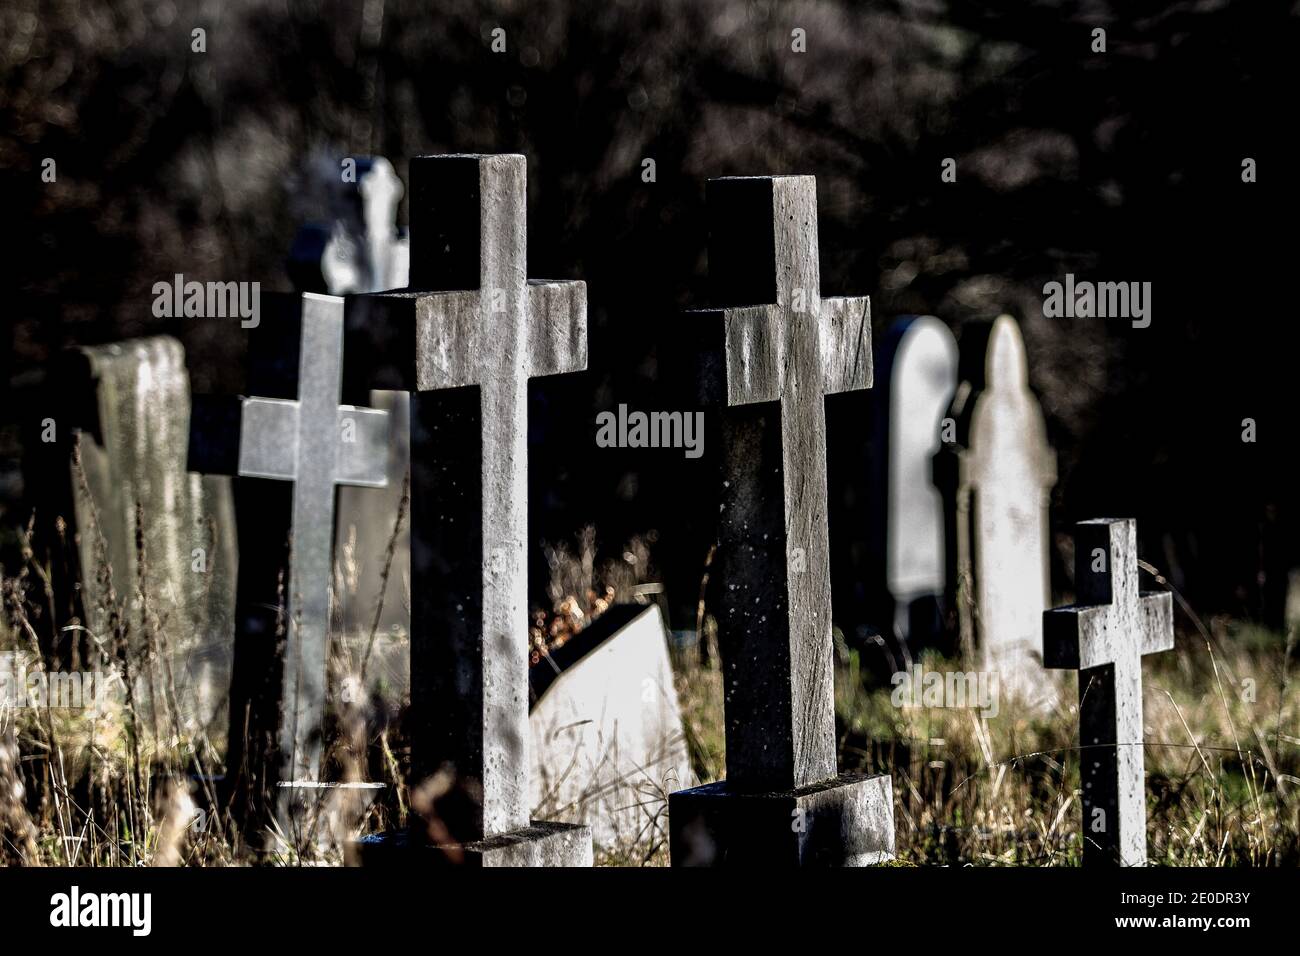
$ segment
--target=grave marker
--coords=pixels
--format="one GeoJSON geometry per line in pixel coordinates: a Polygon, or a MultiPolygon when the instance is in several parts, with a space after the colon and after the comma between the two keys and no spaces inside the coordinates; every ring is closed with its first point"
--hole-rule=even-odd
{"type": "Polygon", "coordinates": [[[893,627],[896,638],[918,651],[936,641],[940,630],[940,608],[946,581],[943,498],[931,480],[932,458],[940,447],[942,423],[957,386],[958,351],[956,341],[946,324],[932,316],[910,316],[896,322],[890,329],[879,355],[880,387],[885,396],[877,426],[885,433],[884,453],[876,464],[882,491],[876,519],[884,533],[882,544],[885,587],[893,610],[893,627]]]}
{"type": "Polygon", "coordinates": [[[760,304],[702,310],[688,315],[702,400],[721,406],[723,498],[718,551],[721,604],[718,622],[724,669],[727,780],[672,794],[669,801],[673,865],[863,865],[892,858],[894,842],[890,777],[838,775],[834,718],[824,402],[826,394],[870,387],[872,374],[868,299],[820,297],[815,181],[811,176],[714,179],[708,185],[710,278],[715,302],[760,304]]]}
{"type": "Polygon", "coordinates": [[[935,482],[945,493],[950,541],[950,572],[960,624],[963,651],[978,660],[980,668],[997,672],[1001,688],[1038,707],[1055,697],[1037,656],[1039,618],[1050,602],[1048,497],[1056,479],[1055,457],[1047,442],[1044,418],[1029,385],[1024,344],[1014,319],[1004,315],[991,324],[971,324],[963,329],[961,348],[961,380],[949,414],[956,424],[956,441],[935,457],[935,482]]]}
{"type": "Polygon", "coordinates": [[[297,230],[286,267],[296,291],[344,295],[404,287],[407,281],[409,246],[396,225],[396,213],[404,188],[390,162],[382,156],[347,158],[355,165],[355,180],[343,180],[341,158],[318,157],[305,172],[302,185],[293,195],[302,217],[312,217],[297,230]]]}
{"type": "MultiPolygon", "coordinates": [[[[230,472],[244,478],[291,482],[288,503],[280,489],[242,480],[236,497],[240,523],[240,639],[260,645],[257,656],[264,660],[282,631],[285,638],[279,701],[284,709],[277,736],[282,819],[296,816],[288,805],[304,788],[320,781],[322,720],[325,708],[335,494],[338,484],[380,487],[386,483],[387,412],[340,404],[344,307],[342,298],[311,294],[263,296],[263,322],[251,335],[249,389],[264,394],[225,402],[206,401],[191,436],[191,466],[194,470],[230,472]],[[279,580],[286,563],[279,539],[288,537],[287,578],[279,580]],[[284,621],[276,623],[281,602],[285,607],[284,621]]],[[[232,740],[241,738],[243,694],[232,701],[232,740]]]]}
{"type": "Polygon", "coordinates": [[[526,280],[526,168],[519,155],[453,155],[419,157],[410,162],[411,288],[349,299],[349,381],[355,389],[390,388],[411,390],[411,688],[412,790],[430,789],[429,829],[363,841],[366,860],[380,863],[408,847],[423,846],[431,860],[460,859],[472,865],[591,865],[591,833],[588,827],[530,821],[528,776],[527,463],[527,385],[530,377],[582,370],[586,365],[586,288],[581,281],[545,282],[526,280]]]}
{"type": "MultiPolygon", "coordinates": [[[[357,402],[389,413],[388,480],[386,488],[340,486],[337,499],[334,616],[339,638],[362,659],[370,649],[369,637],[373,628],[377,639],[367,663],[367,691],[383,688],[386,700],[394,702],[406,691],[406,640],[409,630],[409,521],[403,520],[396,541],[390,574],[384,575],[387,550],[399,517],[409,462],[409,395],[404,391],[377,390],[353,396],[357,402]],[[377,604],[382,600],[382,611],[376,624],[377,604]]],[[[303,219],[290,252],[288,270],[297,292],[328,292],[335,295],[375,292],[408,286],[409,246],[403,231],[396,226],[396,212],[405,188],[388,160],[381,156],[348,157],[321,155],[307,165],[293,199],[297,214],[303,219]],[[340,171],[349,158],[355,165],[356,181],[344,181],[340,171]]]]}
{"type": "Polygon", "coordinates": [[[182,343],[167,335],[66,349],[48,374],[48,396],[38,404],[27,459],[29,497],[36,516],[36,546],[49,563],[55,594],[72,596],[71,607],[59,608],[53,623],[63,630],[74,616],[95,635],[111,635],[116,614],[122,613],[134,656],[158,666],[156,674],[137,674],[136,698],[154,725],[173,726],[165,716],[175,703],[181,730],[190,735],[218,730],[229,683],[235,556],[232,498],[229,479],[187,474],[184,451],[191,410],[189,378],[182,343]],[[66,540],[74,554],[60,554],[59,540],[66,540]],[[49,425],[48,443],[39,432],[49,425]],[[164,659],[155,659],[150,640],[164,659]],[[56,526],[67,521],[66,533],[56,526]]]}
{"type": "Polygon", "coordinates": [[[1097,519],[1077,524],[1075,551],[1075,584],[1078,604],[1045,611],[1042,618],[1044,661],[1047,667],[1078,670],[1080,754],[1085,865],[1146,865],[1146,824],[1141,657],[1174,648],[1172,597],[1169,592],[1140,592],[1135,520],[1097,519]]]}

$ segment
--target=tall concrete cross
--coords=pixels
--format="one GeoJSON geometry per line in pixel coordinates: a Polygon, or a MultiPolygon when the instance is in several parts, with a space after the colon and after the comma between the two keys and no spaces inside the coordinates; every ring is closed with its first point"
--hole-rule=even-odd
{"type": "MultiPolygon", "coordinates": [[[[322,718],[325,704],[335,491],[338,484],[384,487],[388,417],[386,412],[340,404],[344,306],[342,298],[310,294],[262,296],[262,323],[251,333],[249,390],[278,397],[247,397],[229,402],[198,402],[191,425],[190,470],[231,473],[239,476],[292,482],[288,543],[284,658],[280,698],[283,709],[278,732],[280,783],[313,782],[320,780],[322,718]]],[[[254,494],[237,495],[240,518],[240,604],[247,606],[279,591],[283,554],[276,539],[285,527],[283,514],[267,514],[267,498],[254,494]]],[[[274,653],[275,631],[262,620],[251,621],[241,614],[241,635],[272,647],[259,648],[259,661],[274,653]]],[[[232,743],[245,723],[244,714],[232,713],[232,743]]]]}
{"type": "Polygon", "coordinates": [[[1135,523],[1132,519],[1096,519],[1077,524],[1075,550],[1077,604],[1043,612],[1043,654],[1046,667],[1079,670],[1080,767],[1083,792],[1084,863],[1089,864],[1141,866],[1146,864],[1146,825],[1141,657],[1174,648],[1172,600],[1170,592],[1140,592],[1135,523]]]}
{"type": "Polygon", "coordinates": [[[837,771],[834,714],[826,468],[826,394],[871,387],[872,371],[868,299],[820,297],[815,181],[814,177],[717,178],[708,182],[709,268],[714,302],[758,304],[704,310],[688,315],[702,400],[721,407],[723,494],[718,553],[721,602],[718,617],[725,680],[727,781],[672,794],[670,816],[673,862],[678,865],[755,862],[861,864],[888,858],[894,849],[889,777],[843,777],[837,771]]]}
{"type": "MultiPolygon", "coordinates": [[[[422,156],[410,161],[410,289],[349,298],[349,387],[411,390],[412,789],[430,788],[425,832],[412,833],[411,844],[436,843],[435,852],[476,865],[590,864],[592,852],[589,828],[530,822],[528,774],[527,569],[527,394],[529,378],[586,368],[586,288],[582,281],[540,282],[526,279],[526,163],[519,155],[422,156]]],[[[362,852],[377,863],[402,840],[371,840],[362,852]]]]}

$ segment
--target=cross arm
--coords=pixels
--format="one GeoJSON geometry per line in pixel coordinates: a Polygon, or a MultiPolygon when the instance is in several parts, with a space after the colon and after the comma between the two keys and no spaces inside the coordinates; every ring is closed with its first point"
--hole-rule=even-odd
{"type": "Polygon", "coordinates": [[[873,383],[870,300],[866,297],[834,297],[822,299],[819,317],[819,336],[824,377],[824,393],[829,394],[871,388],[873,383]]]}
{"type": "Polygon", "coordinates": [[[242,476],[287,480],[294,480],[297,476],[299,404],[295,401],[261,398],[244,398],[242,404],[238,467],[238,474],[242,476]]]}
{"type": "Polygon", "coordinates": [[[366,401],[372,389],[409,391],[414,388],[416,376],[416,321],[418,294],[406,292],[382,292],[345,297],[342,391],[345,400],[366,401]]]}
{"type": "Polygon", "coordinates": [[[551,281],[529,280],[526,290],[527,297],[529,370],[531,376],[544,376],[585,370],[587,366],[587,292],[585,282],[578,280],[551,281]]]}
{"type": "MultiPolygon", "coordinates": [[[[1111,609],[1110,605],[1072,605],[1043,611],[1043,664],[1048,669],[1082,669],[1109,662],[1098,658],[1109,656],[1099,652],[1106,636],[1106,627],[1111,609]]],[[[1108,659],[1114,660],[1113,653],[1108,659]]]]}
{"type": "Polygon", "coordinates": [[[731,406],[780,400],[782,392],[785,346],[779,325],[780,318],[771,306],[750,306],[723,310],[724,326],[724,365],[726,373],[726,401],[731,406]]]}
{"type": "Polygon", "coordinates": [[[424,391],[475,384],[482,326],[478,290],[437,292],[398,291],[351,296],[346,299],[343,391],[348,400],[358,401],[371,389],[424,391]]]}
{"type": "Polygon", "coordinates": [[[192,397],[187,453],[187,471],[205,474],[237,475],[241,440],[242,398],[232,395],[200,395],[192,397]]]}
{"type": "Polygon", "coordinates": [[[1142,654],[1151,654],[1174,649],[1172,593],[1167,591],[1141,592],[1139,601],[1142,654]]]}
{"type": "Polygon", "coordinates": [[[334,481],[339,484],[369,487],[386,487],[387,481],[389,423],[390,416],[387,411],[343,405],[338,408],[336,434],[340,436],[337,446],[334,481]]]}

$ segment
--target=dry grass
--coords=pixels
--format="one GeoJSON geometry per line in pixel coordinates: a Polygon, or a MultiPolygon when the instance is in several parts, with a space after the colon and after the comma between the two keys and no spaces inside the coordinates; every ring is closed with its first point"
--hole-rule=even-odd
{"type": "MultiPolygon", "coordinates": [[[[0,714],[0,862],[33,865],[221,865],[342,861],[338,845],[267,854],[254,852],[231,816],[218,806],[212,783],[225,742],[184,732],[171,709],[176,693],[166,666],[167,634],[161,626],[134,633],[107,564],[96,571],[112,606],[97,609],[114,623],[113,634],[77,634],[81,668],[107,671],[120,686],[152,686],[148,708],[126,693],[103,715],[29,707],[0,714]]],[[[1229,620],[1202,623],[1184,607],[1177,651],[1148,658],[1144,667],[1149,855],[1153,863],[1182,866],[1295,866],[1300,857],[1300,690],[1286,673],[1295,642],[1229,620]]],[[[1062,705],[1054,712],[1037,713],[1005,700],[996,718],[983,718],[974,710],[891,706],[889,688],[869,689],[853,654],[840,650],[836,684],[841,769],[886,772],[893,776],[898,856],[903,863],[959,865],[1076,865],[1080,862],[1077,717],[1073,676],[1058,675],[1062,705]]],[[[574,547],[551,550],[553,608],[537,616],[532,648],[538,654],[571,635],[613,601],[642,596],[650,575],[647,542],[632,542],[615,561],[597,564],[594,534],[584,531],[574,547]]],[[[392,784],[384,801],[370,811],[365,830],[404,824],[413,797],[405,788],[407,758],[399,728],[376,718],[363,699],[333,722],[327,751],[342,780],[378,779],[392,784]]],[[[674,660],[691,759],[701,781],[724,775],[722,684],[715,654],[695,650],[674,660]]],[[[28,546],[24,566],[1,581],[0,651],[21,651],[35,668],[44,660],[33,617],[48,599],[48,576],[28,546]]],[[[646,826],[599,855],[603,865],[666,865],[666,822],[660,813],[646,826]]],[[[363,655],[336,655],[336,673],[365,675],[373,629],[363,655]]],[[[701,611],[704,649],[716,646],[712,619],[701,611]]],[[[143,575],[133,586],[146,609],[149,595],[143,575]]],[[[948,669],[946,662],[927,659],[927,669],[948,669]]]]}
{"type": "MultiPolygon", "coordinates": [[[[1300,691],[1285,678],[1286,647],[1282,637],[1219,622],[1220,638],[1207,643],[1197,634],[1180,639],[1177,651],[1147,659],[1144,671],[1145,762],[1147,771],[1148,853],[1152,864],[1183,866],[1293,866],[1300,861],[1300,813],[1296,786],[1300,763],[1300,691]]],[[[991,720],[972,710],[891,706],[888,691],[867,692],[853,677],[851,662],[838,686],[842,768],[892,772],[899,859],[910,862],[961,865],[1077,865],[1081,858],[1076,677],[1059,675],[1061,704],[1049,713],[1033,713],[1012,700],[991,720]]],[[[948,665],[935,659],[926,665],[940,671],[948,665]]]]}

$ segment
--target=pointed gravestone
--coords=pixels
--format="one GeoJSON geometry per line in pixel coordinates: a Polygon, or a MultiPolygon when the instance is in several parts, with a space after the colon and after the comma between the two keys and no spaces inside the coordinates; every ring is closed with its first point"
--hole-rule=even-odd
{"type": "Polygon", "coordinates": [[[1135,521],[1100,519],[1077,524],[1075,554],[1077,604],[1047,611],[1042,615],[1043,655],[1047,667],[1078,670],[1080,754],[1085,864],[1136,866],[1146,865],[1146,815],[1143,729],[1142,656],[1174,648],[1172,601],[1170,592],[1140,592],[1135,521]]]}
{"type": "Polygon", "coordinates": [[[387,416],[384,412],[340,404],[343,331],[343,299],[316,294],[263,296],[263,321],[250,333],[248,390],[256,397],[198,402],[191,437],[191,469],[240,475],[236,492],[240,550],[236,676],[232,689],[230,774],[277,781],[284,789],[278,802],[281,823],[299,828],[304,791],[321,782],[322,724],[326,707],[330,593],[336,486],[344,484],[379,486],[385,483],[387,416]],[[255,760],[274,744],[276,765],[259,772],[242,764],[255,760]],[[279,648],[283,647],[283,666],[275,667],[279,648]],[[279,681],[266,686],[278,670],[279,681]]]}
{"type": "Polygon", "coordinates": [[[999,677],[1000,688],[1038,707],[1055,697],[1038,655],[1039,620],[1049,601],[1050,574],[1048,509],[1050,492],[1056,480],[1055,457],[1047,441],[1043,415],[1029,386],[1024,345],[1014,319],[1004,315],[992,323],[966,326],[961,344],[961,379],[950,411],[954,441],[935,456],[935,482],[944,492],[947,511],[950,587],[958,612],[963,650],[999,677]]]}
{"type": "Polygon", "coordinates": [[[670,795],[671,852],[673,865],[865,865],[893,857],[894,837],[890,777],[841,775],[837,772],[828,548],[825,395],[871,386],[870,310],[867,299],[820,297],[815,181],[811,176],[712,179],[708,185],[710,279],[715,302],[757,304],[700,311],[687,316],[702,401],[721,406],[723,497],[718,549],[721,602],[718,619],[724,670],[727,780],[670,795]]]}
{"type": "Polygon", "coordinates": [[[527,388],[529,378],[586,368],[586,288],[582,281],[540,282],[526,279],[526,166],[519,155],[419,156],[410,163],[411,289],[349,299],[349,387],[411,390],[411,790],[427,799],[422,825],[405,834],[363,840],[363,860],[380,864],[416,849],[430,861],[458,860],[473,865],[590,865],[593,856],[589,827],[530,821],[528,768],[527,473],[527,388]]]}
{"type": "Polygon", "coordinates": [[[932,457],[939,450],[943,419],[956,391],[958,360],[957,342],[945,323],[932,316],[911,316],[899,320],[889,330],[878,354],[876,388],[882,393],[875,428],[882,435],[875,485],[878,504],[875,509],[878,563],[882,569],[887,603],[892,609],[894,637],[916,651],[936,643],[940,633],[941,605],[946,581],[943,499],[931,480],[932,457]]]}

